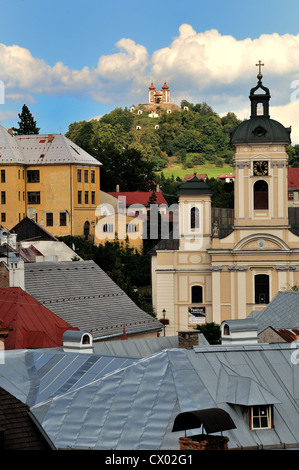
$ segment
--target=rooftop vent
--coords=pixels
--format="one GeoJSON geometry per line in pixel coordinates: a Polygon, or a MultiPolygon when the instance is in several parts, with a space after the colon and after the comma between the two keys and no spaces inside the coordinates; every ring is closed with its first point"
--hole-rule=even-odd
{"type": "Polygon", "coordinates": [[[74,352],[89,353],[89,354],[93,353],[93,339],[91,334],[83,331],[67,330],[63,335],[63,351],[68,352],[74,352]]]}
{"type": "Polygon", "coordinates": [[[238,320],[229,320],[221,322],[221,342],[223,345],[234,344],[254,344],[258,342],[258,337],[257,333],[258,327],[257,323],[252,321],[248,319],[242,319],[238,320]]]}

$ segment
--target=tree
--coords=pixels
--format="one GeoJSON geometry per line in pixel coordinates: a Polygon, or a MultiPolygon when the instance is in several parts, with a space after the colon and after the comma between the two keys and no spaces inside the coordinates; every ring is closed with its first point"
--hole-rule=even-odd
{"type": "Polygon", "coordinates": [[[213,322],[208,322],[210,323],[200,324],[202,325],[197,325],[195,329],[199,330],[205,337],[210,344],[219,344],[220,342],[221,334],[220,325],[217,324],[213,322]]]}
{"type": "Polygon", "coordinates": [[[19,128],[15,128],[15,127],[12,128],[15,135],[28,135],[39,134],[40,127],[39,129],[36,125],[36,122],[33,117],[28,107],[24,104],[22,108],[22,112],[18,114],[20,121],[18,122],[19,128]]]}

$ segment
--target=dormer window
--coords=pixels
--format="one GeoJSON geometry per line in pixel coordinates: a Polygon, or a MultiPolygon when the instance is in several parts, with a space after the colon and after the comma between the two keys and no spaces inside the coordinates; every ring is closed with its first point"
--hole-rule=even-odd
{"type": "Polygon", "coordinates": [[[262,405],[260,406],[252,406],[250,409],[250,429],[254,430],[265,429],[269,429],[273,427],[273,405],[262,405]]]}

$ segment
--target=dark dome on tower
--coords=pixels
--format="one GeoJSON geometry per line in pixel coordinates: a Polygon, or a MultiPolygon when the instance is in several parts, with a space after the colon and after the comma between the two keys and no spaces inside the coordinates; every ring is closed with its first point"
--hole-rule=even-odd
{"type": "Polygon", "coordinates": [[[230,133],[231,145],[242,143],[262,143],[273,142],[290,144],[291,142],[290,136],[291,128],[287,128],[277,121],[270,118],[269,109],[270,94],[269,89],[262,84],[262,75],[260,71],[257,76],[258,82],[256,86],[251,89],[249,97],[251,104],[251,114],[250,119],[244,121],[230,133]]]}

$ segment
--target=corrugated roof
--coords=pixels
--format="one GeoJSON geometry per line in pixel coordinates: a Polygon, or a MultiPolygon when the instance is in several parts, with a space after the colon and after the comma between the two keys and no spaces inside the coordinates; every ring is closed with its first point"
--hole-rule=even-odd
{"type": "MultiPolygon", "coordinates": [[[[29,405],[33,414],[57,448],[95,449],[116,450],[179,449],[178,439],[183,433],[172,431],[174,420],[178,413],[194,410],[202,410],[218,407],[226,411],[237,427],[224,433],[229,437],[229,448],[294,445],[299,443],[298,419],[299,415],[299,382],[298,365],[291,362],[291,355],[295,350],[288,344],[284,344],[225,347],[221,346],[206,346],[189,349],[169,349],[141,359],[111,356],[39,351],[5,351],[0,371],[0,385],[29,405]],[[257,431],[251,430],[245,416],[240,411],[239,404],[231,404],[234,393],[230,393],[231,381],[224,380],[227,376],[238,380],[238,397],[250,396],[250,404],[260,404],[261,397],[274,405],[274,428],[257,431]],[[248,382],[252,385],[248,394],[248,382]],[[225,377],[220,376],[224,370],[225,377]]],[[[188,431],[189,435],[198,434],[198,430],[188,431]]]]}
{"type": "Polygon", "coordinates": [[[60,262],[26,263],[24,267],[25,273],[25,288],[35,298],[58,316],[75,327],[92,334],[94,338],[112,337],[118,335],[122,335],[124,325],[127,334],[144,331],[155,330],[163,327],[159,321],[139,308],[111,278],[93,261],[64,261],[60,262]]]}
{"type": "Polygon", "coordinates": [[[48,348],[61,346],[63,333],[67,330],[75,328],[57,316],[31,296],[20,288],[15,287],[0,289],[0,324],[10,329],[9,333],[4,342],[6,350],[13,349],[40,348],[48,348]]]}

